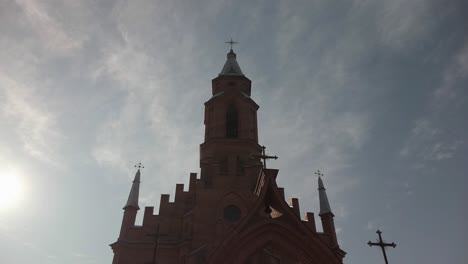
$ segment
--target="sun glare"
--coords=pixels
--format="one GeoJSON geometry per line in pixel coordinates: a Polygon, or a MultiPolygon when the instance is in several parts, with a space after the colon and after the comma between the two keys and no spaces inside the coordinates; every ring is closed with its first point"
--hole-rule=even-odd
{"type": "Polygon", "coordinates": [[[23,185],[21,181],[19,172],[15,170],[11,169],[6,171],[0,171],[0,210],[15,207],[21,199],[23,195],[23,185]]]}

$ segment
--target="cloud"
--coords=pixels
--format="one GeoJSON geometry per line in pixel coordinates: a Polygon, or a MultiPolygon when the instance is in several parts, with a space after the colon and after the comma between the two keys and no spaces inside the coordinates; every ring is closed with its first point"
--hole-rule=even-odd
{"type": "Polygon", "coordinates": [[[388,1],[363,1],[359,0],[354,2],[362,6],[366,6],[368,9],[373,10],[376,28],[379,35],[380,42],[388,48],[405,52],[419,43],[428,39],[432,38],[433,29],[436,29],[441,20],[451,16],[456,9],[454,3],[449,3],[442,8],[438,7],[438,1],[416,0],[410,2],[402,0],[388,1]]]}
{"type": "Polygon", "coordinates": [[[55,53],[60,53],[64,54],[80,48],[84,39],[80,39],[76,38],[76,33],[72,36],[69,29],[63,27],[63,24],[59,21],[53,18],[48,11],[44,1],[28,0],[16,0],[16,2],[22,9],[26,18],[36,34],[41,40],[39,43],[43,44],[47,48],[55,53]]]}
{"type": "MultiPolygon", "coordinates": [[[[162,92],[158,93],[158,87],[162,87],[154,76],[157,75],[157,67],[148,55],[133,48],[129,42],[126,42],[124,46],[118,46],[110,47],[108,52],[98,70],[97,78],[109,78],[114,84],[115,92],[123,91],[123,105],[115,105],[115,115],[109,116],[108,120],[101,125],[97,137],[97,144],[93,151],[93,156],[98,162],[102,164],[106,163],[113,166],[129,167],[128,163],[137,162],[132,160],[128,160],[131,151],[140,141],[135,138],[138,134],[138,130],[146,131],[151,123],[150,117],[156,123],[163,122],[165,109],[162,105],[165,104],[165,96],[167,93],[162,92]],[[151,111],[156,116],[151,116],[151,111]]],[[[139,153],[140,158],[147,156],[147,153],[139,153]]]]}
{"type": "Polygon", "coordinates": [[[116,133],[121,127],[118,122],[109,122],[109,123],[102,125],[99,131],[98,130],[97,144],[92,151],[92,155],[96,161],[100,164],[108,164],[112,166],[118,166],[122,169],[130,166],[129,162],[123,156],[124,149],[119,145],[120,139],[119,141],[120,135],[116,134],[116,133]]]}
{"type": "MultiPolygon", "coordinates": [[[[76,80],[70,81],[67,76],[76,61],[70,61],[70,56],[79,51],[86,36],[77,26],[70,26],[64,23],[65,20],[70,21],[79,15],[68,14],[69,9],[63,8],[58,13],[57,9],[74,6],[67,3],[52,5],[45,1],[35,1],[19,0],[6,4],[10,13],[2,12],[1,19],[3,32],[5,37],[0,40],[0,56],[2,60],[0,67],[0,114],[6,122],[2,132],[17,145],[16,151],[21,151],[34,158],[50,165],[61,167],[64,160],[62,150],[67,138],[63,125],[63,118],[70,109],[77,104],[75,97],[73,102],[67,101],[71,96],[67,98],[66,94],[74,84],[76,80]]],[[[80,13],[80,8],[72,10],[76,14],[80,13]]],[[[72,73],[78,75],[77,70],[72,73]]],[[[22,154],[16,152],[17,157],[22,154]]]]}
{"type": "MultiPolygon", "coordinates": [[[[144,37],[165,38],[169,36],[158,36],[167,32],[156,32],[151,36],[142,36],[131,30],[126,22],[126,12],[135,13],[140,11],[132,9],[128,10],[120,6],[114,13],[120,37],[116,37],[116,41],[107,45],[105,54],[96,67],[93,75],[96,80],[108,82],[113,88],[108,92],[119,95],[119,102],[113,105],[113,112],[102,120],[96,138],[96,143],[92,151],[93,158],[102,166],[114,167],[133,178],[133,174],[129,170],[135,162],[148,163],[147,169],[149,173],[159,172],[158,177],[149,177],[145,186],[151,186],[156,183],[159,188],[172,189],[175,181],[186,181],[190,169],[198,168],[196,155],[186,155],[187,149],[191,149],[191,153],[196,153],[197,146],[202,138],[201,134],[193,133],[196,128],[199,132],[202,125],[202,113],[198,110],[197,122],[191,121],[195,104],[202,110],[202,92],[194,88],[202,81],[193,79],[192,75],[193,69],[187,69],[188,65],[193,65],[196,55],[175,54],[173,49],[161,54],[156,46],[158,53],[154,53],[153,48],[142,49],[144,37]],[[167,61],[173,63],[175,57],[179,58],[174,66],[169,68],[167,61]],[[163,177],[168,174],[172,177],[163,177]],[[183,166],[179,164],[192,164],[183,166]]],[[[173,45],[181,45],[180,50],[191,54],[191,49],[186,47],[191,45],[191,41],[188,39],[183,43],[173,45]]],[[[142,16],[140,23],[144,20],[152,20],[148,13],[148,17],[142,16]]],[[[148,197],[143,190],[142,197],[148,197]]],[[[146,180],[143,172],[142,181],[146,180]]]]}
{"type": "Polygon", "coordinates": [[[446,117],[441,118],[453,111],[455,116],[467,101],[464,95],[465,84],[468,76],[468,45],[464,44],[453,56],[441,74],[441,83],[432,91],[427,108],[426,114],[414,121],[409,136],[403,145],[399,152],[400,157],[413,160],[413,168],[418,169],[423,169],[432,162],[439,162],[453,158],[466,143],[462,136],[463,136],[462,128],[460,123],[449,123],[446,117]]]}
{"type": "Polygon", "coordinates": [[[452,139],[445,137],[445,134],[443,130],[434,126],[432,122],[426,119],[420,119],[415,121],[409,138],[400,150],[399,155],[404,158],[411,158],[419,161],[412,167],[417,168],[423,168],[427,162],[440,161],[452,158],[460,147],[464,144],[463,140],[452,139]]]}
{"type": "MultiPolygon", "coordinates": [[[[468,44],[465,44],[455,54],[443,73],[442,82],[440,86],[434,91],[433,95],[434,107],[441,112],[440,108],[446,107],[449,104],[461,104],[467,102],[466,96],[461,96],[466,88],[465,83],[468,78],[468,44]]],[[[466,40],[465,43],[468,43],[466,40]]]]}
{"type": "Polygon", "coordinates": [[[0,109],[0,114],[13,125],[9,128],[14,130],[21,140],[23,149],[30,155],[37,159],[54,165],[59,166],[59,155],[58,151],[64,138],[57,126],[56,116],[45,108],[43,99],[36,93],[35,89],[26,84],[24,84],[9,77],[0,69],[0,83],[2,88],[0,91],[3,96],[0,99],[2,106],[0,109]]]}

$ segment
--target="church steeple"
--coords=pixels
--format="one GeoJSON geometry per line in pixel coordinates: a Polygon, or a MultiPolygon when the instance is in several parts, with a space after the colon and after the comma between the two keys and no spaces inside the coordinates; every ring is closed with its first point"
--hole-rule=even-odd
{"type": "Polygon", "coordinates": [[[321,219],[324,234],[328,235],[331,239],[331,243],[332,247],[338,247],[335,225],[334,224],[334,215],[331,210],[324,185],[322,180],[323,172],[322,174],[319,169],[315,174],[318,175],[318,186],[319,194],[320,210],[319,215],[321,219]]]}
{"type": "Polygon", "coordinates": [[[124,210],[130,207],[136,208],[138,210],[140,209],[138,203],[139,195],[140,175],[140,169],[138,169],[135,175],[132,185],[127,202],[125,206],[123,208],[124,210]]]}
{"type": "Polygon", "coordinates": [[[318,178],[319,201],[320,203],[320,210],[319,215],[321,216],[325,214],[330,213],[333,215],[333,214],[330,207],[325,188],[322,180],[320,176],[318,178]]]}
{"type": "Polygon", "coordinates": [[[140,176],[140,169],[144,167],[140,163],[134,167],[138,168],[138,169],[135,175],[129,195],[127,202],[123,208],[124,210],[119,239],[126,239],[129,229],[135,225],[135,223],[137,212],[140,209],[138,203],[139,194],[140,176]]]}
{"type": "Polygon", "coordinates": [[[219,75],[220,76],[226,75],[233,76],[244,76],[244,75],[236,59],[236,52],[235,54],[232,48],[231,48],[229,53],[227,55],[227,59],[219,75]]]}
{"type": "MultiPolygon", "coordinates": [[[[261,164],[259,160],[250,158],[253,154],[260,155],[262,150],[258,142],[257,111],[259,107],[251,97],[251,82],[242,72],[236,59],[236,55],[231,48],[224,66],[220,74],[212,80],[212,96],[205,104],[205,141],[200,147],[201,180],[208,186],[215,188],[231,188],[232,183],[225,179],[230,179],[240,188],[249,189],[254,187],[259,172],[252,173],[248,172],[251,168],[260,170],[261,164]],[[248,174],[246,184],[241,184],[239,178],[248,174]]],[[[228,44],[236,44],[231,39],[228,44]]]]}

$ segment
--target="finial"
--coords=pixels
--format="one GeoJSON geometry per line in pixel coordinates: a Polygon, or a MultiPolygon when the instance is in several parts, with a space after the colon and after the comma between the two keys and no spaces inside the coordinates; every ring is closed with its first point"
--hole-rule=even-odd
{"type": "Polygon", "coordinates": [[[144,167],[141,162],[137,164],[133,167],[138,168],[138,170],[145,168],[144,167]]]}
{"type": "Polygon", "coordinates": [[[234,41],[233,41],[232,37],[231,37],[230,41],[225,42],[226,44],[230,44],[230,46],[231,52],[233,50],[233,46],[234,44],[238,44],[238,42],[234,41]]]}
{"type": "Polygon", "coordinates": [[[318,176],[318,182],[319,190],[325,190],[325,188],[321,177],[325,176],[324,175],[320,170],[317,170],[314,174],[318,176]]]}
{"type": "Polygon", "coordinates": [[[314,174],[318,176],[318,177],[322,177],[325,175],[319,170],[317,170],[314,174]]]}

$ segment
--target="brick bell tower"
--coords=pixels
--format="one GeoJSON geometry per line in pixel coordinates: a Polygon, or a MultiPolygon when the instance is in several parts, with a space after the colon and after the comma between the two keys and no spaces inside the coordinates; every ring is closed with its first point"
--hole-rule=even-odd
{"type": "Polygon", "coordinates": [[[257,122],[257,111],[259,107],[251,97],[251,82],[242,72],[236,60],[236,55],[231,48],[227,56],[226,62],[219,76],[212,80],[212,97],[205,104],[205,141],[200,147],[200,156],[201,178],[207,187],[219,190],[235,189],[239,191],[250,191],[255,187],[256,177],[261,167],[261,161],[251,159],[252,154],[260,153],[262,148],[258,143],[257,122]]]}
{"type": "Polygon", "coordinates": [[[265,168],[260,160],[262,149],[258,142],[257,111],[259,107],[251,97],[251,81],[243,74],[232,48],[218,77],[212,80],[212,96],[205,104],[204,122],[205,126],[205,140],[200,146],[200,164],[201,174],[198,178],[196,173],[191,173],[188,190],[184,192],[184,184],[177,184],[174,202],[169,202],[169,195],[161,195],[159,214],[154,214],[154,207],[145,207],[142,227],[135,224],[136,215],[139,209],[138,198],[141,171],[137,171],[125,209],[119,239],[111,245],[114,252],[113,264],[144,264],[148,263],[171,264],[219,264],[223,263],[252,264],[342,263],[345,252],[340,249],[337,240],[332,213],[322,180],[319,176],[320,215],[324,232],[316,232],[314,213],[305,213],[305,220],[301,219],[298,199],[292,198],[289,204],[285,202],[283,188],[279,188],[276,183],[278,170],[265,168]]]}

